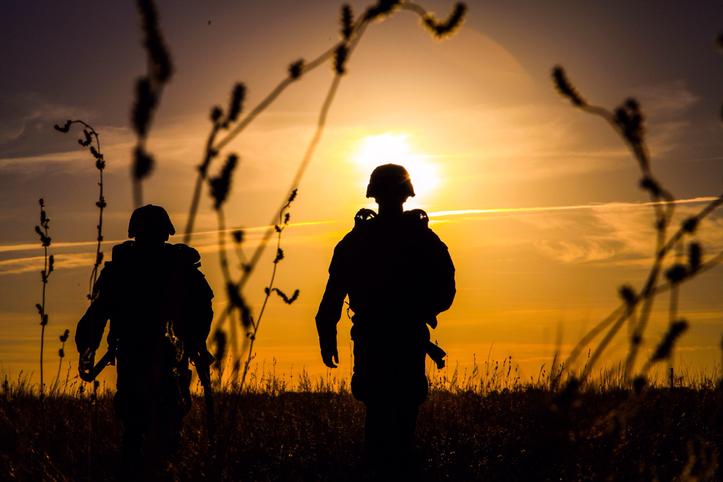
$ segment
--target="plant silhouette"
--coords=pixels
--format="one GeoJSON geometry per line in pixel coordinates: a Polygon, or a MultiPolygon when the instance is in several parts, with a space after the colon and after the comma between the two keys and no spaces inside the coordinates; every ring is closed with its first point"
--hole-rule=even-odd
{"type": "Polygon", "coordinates": [[[51,274],[54,270],[54,255],[48,253],[53,239],[49,236],[50,220],[45,210],[45,201],[41,197],[38,202],[40,207],[39,224],[35,226],[35,232],[38,234],[43,251],[43,256],[44,264],[41,273],[42,290],[41,291],[41,302],[35,305],[39,315],[41,328],[40,347],[40,393],[41,399],[44,395],[44,340],[45,330],[49,320],[46,303],[46,294],[48,281],[51,274]]]}
{"type": "Polygon", "coordinates": [[[87,298],[92,301],[92,295],[94,288],[104,256],[102,249],[103,235],[103,213],[107,205],[104,195],[104,182],[103,173],[106,166],[106,162],[101,149],[100,137],[96,130],[89,124],[81,120],[68,120],[61,126],[56,124],[54,127],[58,132],[64,133],[68,133],[73,125],[79,125],[83,127],[83,137],[78,139],[78,143],[83,147],[88,148],[88,150],[95,160],[95,166],[98,171],[98,184],[99,190],[98,199],[95,204],[98,209],[98,216],[95,260],[90,277],[87,298]]]}

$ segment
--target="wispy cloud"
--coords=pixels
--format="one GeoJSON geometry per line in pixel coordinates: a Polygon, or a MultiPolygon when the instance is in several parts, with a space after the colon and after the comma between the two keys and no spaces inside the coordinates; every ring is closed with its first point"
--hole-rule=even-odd
{"type": "MultiPolygon", "coordinates": [[[[536,225],[540,238],[532,241],[539,252],[549,258],[565,263],[604,262],[609,266],[617,265],[632,266],[646,266],[651,263],[654,249],[655,232],[651,219],[651,214],[645,210],[624,208],[620,206],[612,206],[607,209],[596,209],[586,212],[570,213],[562,219],[536,219],[536,225]]],[[[705,253],[720,252],[723,248],[723,218],[717,213],[703,222],[696,235],[696,239],[702,244],[705,253]]],[[[710,202],[705,198],[680,201],[672,224],[673,230],[686,218],[697,213],[699,208],[694,205],[710,202]]]]}
{"type": "MultiPolygon", "coordinates": [[[[597,203],[557,206],[507,208],[466,209],[460,210],[449,210],[432,212],[428,213],[431,218],[457,216],[467,216],[477,214],[491,214],[528,213],[564,211],[589,210],[611,210],[636,209],[655,205],[651,202],[633,203],[613,202],[611,203],[597,203]]],[[[692,198],[677,200],[674,204],[698,204],[710,202],[717,198],[710,196],[692,198]]]]}
{"type": "MultiPolygon", "coordinates": [[[[22,257],[0,260],[0,275],[7,275],[38,271],[43,270],[44,256],[33,256],[31,257],[22,257]]],[[[74,253],[70,254],[60,254],[54,255],[55,259],[55,270],[77,268],[81,267],[86,268],[92,265],[94,258],[93,253],[74,253]]]]}

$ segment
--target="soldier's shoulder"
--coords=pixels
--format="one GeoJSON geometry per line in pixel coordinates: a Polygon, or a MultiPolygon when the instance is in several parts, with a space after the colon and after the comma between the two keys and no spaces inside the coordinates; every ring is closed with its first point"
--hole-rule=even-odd
{"type": "Polygon", "coordinates": [[[186,265],[192,266],[197,268],[201,266],[201,260],[200,253],[194,248],[182,243],[175,244],[167,244],[173,254],[177,262],[186,265]]]}

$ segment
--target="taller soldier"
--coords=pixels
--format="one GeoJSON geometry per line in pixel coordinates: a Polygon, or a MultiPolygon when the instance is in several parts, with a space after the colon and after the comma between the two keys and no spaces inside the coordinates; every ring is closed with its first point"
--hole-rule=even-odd
{"type": "Polygon", "coordinates": [[[94,355],[100,344],[106,324],[110,319],[109,352],[117,361],[117,392],[114,400],[117,415],[123,426],[123,469],[127,477],[151,476],[177,447],[183,417],[190,408],[190,380],[189,359],[198,360],[207,355],[205,343],[213,316],[211,304],[213,294],[200,269],[200,254],[188,245],[165,243],[175,230],[167,213],[161,206],[147,205],[135,210],[130,219],[128,231],[129,238],[136,238],[112,247],[112,261],[106,262],[95,286],[92,303],[77,325],[75,341],[80,355],[79,369],[84,380],[93,370],[94,355]]]}
{"type": "Polygon", "coordinates": [[[353,395],[366,404],[365,441],[366,456],[376,466],[404,465],[411,452],[419,405],[427,398],[428,384],[425,373],[425,358],[430,342],[429,326],[436,327],[436,316],[450,307],[455,295],[454,267],[446,246],[428,226],[428,216],[421,210],[403,211],[403,205],[409,197],[415,195],[409,175],[402,165],[387,164],[378,167],[372,172],[366,195],[378,203],[379,213],[364,208],[356,214],[354,228],[336,246],[329,269],[329,279],[316,317],[322,360],[327,367],[335,368],[338,361],[336,327],[347,295],[353,313],[351,335],[353,341],[354,365],[351,387],[353,395]]]}

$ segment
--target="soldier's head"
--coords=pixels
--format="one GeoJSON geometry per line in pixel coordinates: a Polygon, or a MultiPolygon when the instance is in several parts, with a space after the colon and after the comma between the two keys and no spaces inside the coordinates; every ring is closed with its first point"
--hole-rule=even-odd
{"type": "Polygon", "coordinates": [[[416,196],[413,188],[409,174],[403,166],[394,164],[386,164],[376,167],[371,174],[366,194],[366,198],[374,198],[378,204],[403,204],[410,197],[416,196]]]}
{"type": "Polygon", "coordinates": [[[175,234],[175,229],[166,210],[159,206],[149,204],[135,209],[130,218],[128,229],[128,236],[135,239],[137,244],[142,245],[153,245],[162,244],[169,239],[169,235],[175,234]]]}

